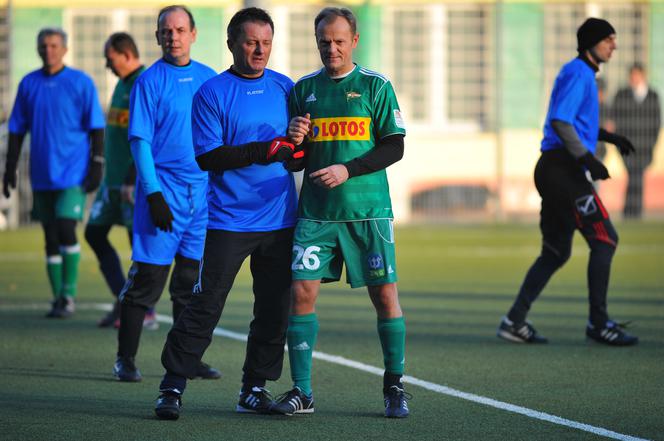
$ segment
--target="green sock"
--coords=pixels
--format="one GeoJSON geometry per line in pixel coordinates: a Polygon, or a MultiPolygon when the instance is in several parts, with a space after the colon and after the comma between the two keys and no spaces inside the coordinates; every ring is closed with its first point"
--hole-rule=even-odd
{"type": "Polygon", "coordinates": [[[80,247],[79,243],[74,245],[61,247],[61,253],[63,262],[62,269],[62,286],[61,295],[68,297],[75,297],[77,292],[78,270],[80,258],[80,247]]]}
{"type": "Polygon", "coordinates": [[[53,295],[56,299],[59,296],[62,289],[62,256],[58,255],[54,255],[52,256],[47,256],[46,267],[49,283],[51,287],[53,295]]]}
{"type": "Polygon", "coordinates": [[[312,313],[304,315],[291,315],[289,318],[289,324],[287,334],[291,375],[295,387],[300,388],[303,393],[310,396],[312,393],[311,376],[312,362],[312,353],[316,342],[319,326],[316,314],[312,313]]]}
{"type": "Polygon", "coordinates": [[[383,319],[377,319],[377,325],[379,337],[381,343],[384,359],[385,371],[392,374],[402,375],[404,371],[405,355],[405,340],[406,330],[404,316],[395,318],[383,319]]]}

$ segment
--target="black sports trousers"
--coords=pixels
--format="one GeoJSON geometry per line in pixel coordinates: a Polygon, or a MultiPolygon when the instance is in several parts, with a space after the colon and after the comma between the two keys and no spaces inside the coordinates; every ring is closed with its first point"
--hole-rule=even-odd
{"type": "Polygon", "coordinates": [[[235,232],[220,230],[208,230],[205,245],[200,278],[190,302],[175,323],[168,335],[162,354],[162,364],[168,373],[188,378],[194,378],[200,360],[211,341],[212,333],[220,318],[228,295],[244,260],[250,256],[250,268],[253,279],[254,304],[243,369],[243,384],[264,384],[265,380],[276,380],[281,376],[290,302],[291,271],[293,228],[266,232],[235,232]]]}
{"type": "Polygon", "coordinates": [[[518,323],[523,322],[532,304],[544,288],[553,273],[567,261],[571,254],[574,232],[578,229],[585,239],[590,249],[590,255],[587,272],[589,307],[589,321],[595,326],[603,327],[608,319],[606,300],[612,258],[618,241],[618,236],[600,199],[581,166],[564,148],[543,152],[535,168],[535,185],[542,199],[540,218],[540,228],[542,235],[542,250],[540,255],[527,273],[516,300],[508,315],[509,319],[518,323]]]}
{"type": "MultiPolygon", "coordinates": [[[[128,279],[119,295],[119,299],[121,303],[120,318],[120,328],[118,332],[118,356],[133,357],[137,354],[144,319],[147,309],[154,306],[160,298],[166,283],[170,269],[170,265],[159,265],[137,262],[133,262],[128,275],[128,279]]],[[[172,304],[172,315],[174,319],[179,316],[192,296],[192,291],[199,275],[199,261],[176,255],[174,268],[170,280],[169,288],[172,304]]]]}

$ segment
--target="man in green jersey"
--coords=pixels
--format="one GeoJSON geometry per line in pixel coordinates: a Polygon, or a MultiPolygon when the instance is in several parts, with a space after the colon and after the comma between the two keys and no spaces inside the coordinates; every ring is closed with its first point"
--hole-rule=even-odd
{"type": "MultiPolygon", "coordinates": [[[[114,224],[121,225],[127,228],[130,241],[132,236],[133,208],[133,197],[136,174],[128,139],[128,121],[129,95],[135,80],[145,68],[141,63],[137,47],[132,37],[123,31],[111,35],[105,44],[104,52],[108,67],[119,79],[113,93],[107,117],[107,127],[104,138],[105,173],[103,181],[90,212],[90,216],[85,232],[85,238],[97,256],[101,271],[107,284],[116,298],[124,285],[125,279],[120,260],[116,251],[108,240],[108,233],[114,224]]],[[[119,304],[116,300],[113,309],[97,323],[101,327],[113,326],[119,318],[119,304]]]]}
{"type": "Polygon", "coordinates": [[[348,9],[328,7],[323,9],[314,20],[318,48],[324,68],[302,78],[293,88],[289,102],[291,118],[287,135],[298,144],[302,144],[307,158],[293,248],[293,301],[287,334],[293,389],[281,396],[273,407],[273,412],[283,414],[312,413],[314,408],[311,381],[312,352],[316,341],[318,326],[315,305],[321,282],[338,281],[345,262],[347,282],[354,288],[366,286],[377,314],[377,328],[383,351],[385,368],[383,389],[386,417],[401,418],[409,415],[407,400],[411,396],[404,392],[401,380],[404,370],[405,324],[398,298],[394,240],[392,224],[393,217],[385,168],[403,157],[405,128],[394,91],[389,81],[381,75],[354,64],[351,56],[359,41],[355,16],[348,9]]]}

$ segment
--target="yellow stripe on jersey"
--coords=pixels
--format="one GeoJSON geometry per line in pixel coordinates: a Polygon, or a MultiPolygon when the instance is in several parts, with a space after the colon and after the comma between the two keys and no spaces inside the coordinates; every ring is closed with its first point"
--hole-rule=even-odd
{"type": "Polygon", "coordinates": [[[128,109],[115,108],[111,107],[109,111],[107,117],[107,124],[111,126],[117,126],[123,128],[127,128],[129,119],[129,113],[128,109]]]}
{"type": "Polygon", "coordinates": [[[371,117],[333,117],[331,118],[315,118],[311,120],[312,127],[308,137],[308,142],[344,141],[353,140],[362,141],[366,141],[370,140],[370,131],[371,117]]]}

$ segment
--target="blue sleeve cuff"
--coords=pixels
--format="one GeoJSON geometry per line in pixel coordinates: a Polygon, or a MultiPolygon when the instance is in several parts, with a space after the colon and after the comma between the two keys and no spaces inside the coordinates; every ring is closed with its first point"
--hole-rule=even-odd
{"type": "Polygon", "coordinates": [[[144,140],[139,138],[133,138],[130,142],[131,151],[135,162],[138,179],[138,183],[143,189],[146,195],[161,191],[157,178],[156,171],[151,149],[151,144],[144,140]]]}

